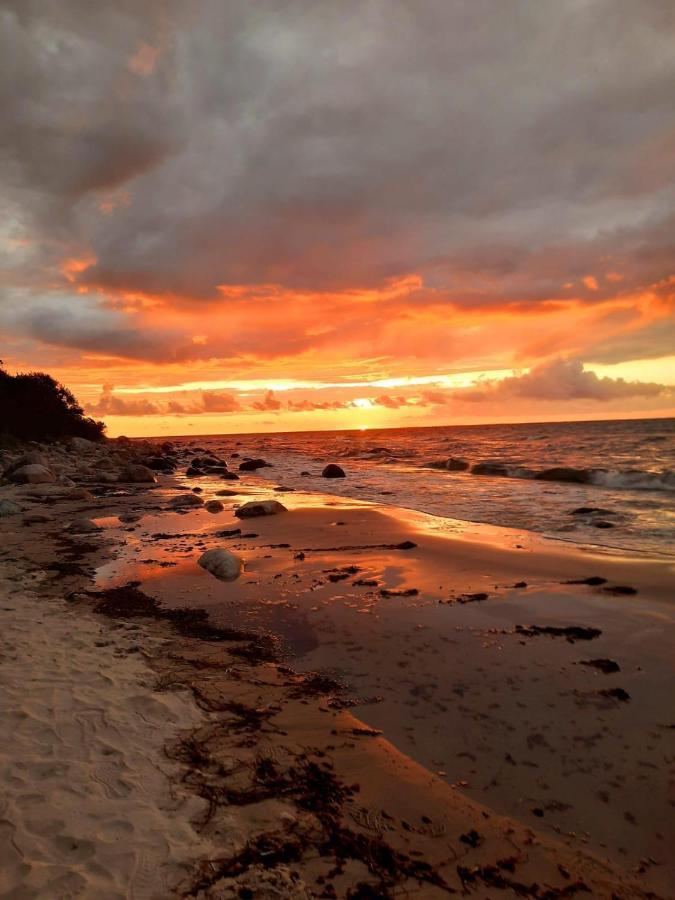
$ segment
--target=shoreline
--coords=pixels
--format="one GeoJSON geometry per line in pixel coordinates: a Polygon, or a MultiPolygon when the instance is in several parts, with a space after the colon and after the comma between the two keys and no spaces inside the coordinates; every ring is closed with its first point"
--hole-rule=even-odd
{"type": "MultiPolygon", "coordinates": [[[[290,512],[250,522],[257,537],[215,538],[215,531],[241,525],[227,509],[213,516],[202,509],[182,515],[167,510],[167,500],[183,480],[161,475],[161,487],[121,486],[130,493],[118,496],[102,483],[99,498],[57,500],[50,489],[35,506],[51,505],[52,521],[27,525],[11,540],[12,519],[2,519],[1,529],[8,535],[2,564],[34,569],[56,564],[56,578],[45,587],[50,596],[69,595],[88,621],[93,602],[100,604],[112,589],[140,579],[139,592],[168,612],[185,606],[209,612],[207,624],[180,626],[147,613],[138,619],[144,629],[164,631],[167,643],[149,660],[165,688],[187,686],[210,721],[174,747],[174,758],[185,768],[185,784],[209,803],[210,817],[196,831],[220,851],[215,868],[204,860],[190,896],[238,896],[234,891],[248,885],[261,896],[345,896],[359,884],[364,898],[365,885],[395,892],[406,887],[424,897],[477,888],[513,894],[516,885],[529,885],[529,896],[570,896],[589,883],[594,896],[643,897],[671,889],[663,866],[647,863],[640,872],[617,863],[603,863],[570,834],[547,835],[531,825],[497,815],[401,753],[370,725],[386,704],[356,707],[357,720],[349,711],[354,698],[325,676],[296,675],[295,667],[323,670],[336,653],[327,646],[325,629],[336,625],[331,610],[360,621],[374,621],[384,600],[389,604],[385,615],[409,623],[411,602],[416,616],[444,613],[471,618],[496,608],[494,601],[439,603],[430,586],[437,574],[438,543],[461,557],[452,578],[454,595],[477,594],[486,561],[485,544],[466,536],[439,536],[415,530],[413,514],[389,514],[369,505],[332,499],[313,511],[298,494],[275,495],[255,477],[236,485],[237,496],[221,498],[228,505],[265,494],[288,504],[290,512]],[[202,546],[224,545],[247,557],[247,571],[237,583],[223,585],[195,565],[202,546]],[[250,636],[268,634],[285,619],[289,636],[303,617],[324,637],[288,663],[276,656],[278,643],[250,636]],[[331,569],[356,565],[365,579],[380,583],[356,589],[364,615],[338,599],[358,573],[317,584],[317,569],[331,569]],[[66,539],[54,522],[87,514],[103,531],[66,539]],[[363,549],[374,529],[380,545],[395,545],[415,531],[410,551],[363,549]],[[321,626],[310,609],[297,609],[310,595],[326,620],[321,626]],[[226,589],[231,622],[216,611],[226,589]],[[309,794],[296,787],[302,776],[316,779],[309,794]],[[379,592],[417,589],[412,600],[379,592]],[[140,522],[119,523],[119,515],[141,515],[140,522]],[[244,607],[243,594],[248,591],[261,601],[244,607]],[[272,882],[262,861],[275,859],[272,882]],[[266,605],[273,592],[280,595],[276,604],[266,605]],[[70,546],[71,560],[63,559],[63,548],[70,546]],[[171,533],[159,524],[175,523],[171,533]]],[[[581,554],[575,548],[568,553],[574,576],[585,577],[600,566],[613,570],[610,586],[632,578],[640,589],[640,604],[666,600],[664,569],[581,554]]],[[[544,582],[552,561],[524,546],[523,534],[512,533],[513,548],[494,548],[486,566],[498,564],[504,575],[520,574],[544,582]]],[[[528,647],[546,640],[548,653],[560,653],[559,638],[525,638],[528,647]]],[[[213,496],[224,482],[199,478],[205,497],[213,496]]],[[[30,488],[2,490],[30,506],[30,488]]],[[[137,617],[137,608],[116,608],[116,622],[137,617]]],[[[381,658],[387,644],[372,636],[371,646],[381,658]]],[[[508,609],[509,597],[498,600],[501,616],[508,609]]],[[[502,598],[507,587],[490,588],[502,598]]],[[[613,594],[613,604],[627,599],[613,594]]]]}

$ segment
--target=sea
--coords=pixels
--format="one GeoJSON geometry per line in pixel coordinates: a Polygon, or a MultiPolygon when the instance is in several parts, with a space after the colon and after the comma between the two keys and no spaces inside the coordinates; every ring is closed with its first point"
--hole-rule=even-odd
{"type": "Polygon", "coordinates": [[[224,457],[235,471],[238,457],[263,457],[273,468],[260,469],[257,476],[297,490],[342,496],[413,509],[437,516],[533,531],[560,540],[651,555],[675,557],[675,418],[653,419],[377,429],[362,431],[326,431],[190,437],[189,443],[224,457]],[[345,470],[346,478],[319,478],[325,464],[337,463],[345,470]]]}

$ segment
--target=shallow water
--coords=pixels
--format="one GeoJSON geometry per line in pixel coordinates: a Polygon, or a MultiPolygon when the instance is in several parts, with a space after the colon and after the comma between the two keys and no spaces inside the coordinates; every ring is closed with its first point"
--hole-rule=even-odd
{"type": "MultiPolygon", "coordinates": [[[[311,432],[180,439],[227,457],[233,453],[264,457],[274,467],[258,471],[260,476],[290,487],[388,503],[437,515],[534,531],[574,542],[672,555],[675,547],[675,419],[391,429],[360,432],[311,432]],[[536,479],[537,474],[556,467],[572,468],[584,483],[536,479]],[[347,472],[347,479],[317,479],[324,463],[337,460],[347,472]],[[449,471],[428,466],[452,458],[467,462],[466,471],[449,471]],[[487,462],[503,467],[503,475],[484,475],[471,472],[474,466],[487,462]],[[596,513],[572,514],[581,507],[597,507],[596,513]]],[[[237,458],[230,465],[236,470],[237,458]]]]}

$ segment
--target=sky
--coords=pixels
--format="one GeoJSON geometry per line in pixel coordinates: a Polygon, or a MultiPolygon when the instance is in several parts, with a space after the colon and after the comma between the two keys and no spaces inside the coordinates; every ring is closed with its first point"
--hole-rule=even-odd
{"type": "Polygon", "coordinates": [[[73,390],[88,414],[104,419],[111,435],[170,435],[675,415],[675,4],[670,0],[142,0],[0,0],[0,355],[9,371],[47,370],[73,390]]]}

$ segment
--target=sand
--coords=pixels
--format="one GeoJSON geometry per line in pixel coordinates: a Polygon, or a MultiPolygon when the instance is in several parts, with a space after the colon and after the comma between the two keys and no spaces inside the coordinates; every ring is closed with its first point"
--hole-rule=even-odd
{"type": "MultiPolygon", "coordinates": [[[[232,514],[238,501],[273,495],[263,477],[250,476],[216,516],[201,508],[183,515],[166,509],[182,479],[163,479],[160,488],[104,492],[87,504],[48,500],[55,522],[21,528],[3,521],[2,570],[21,581],[21,590],[1,605],[15,608],[14,596],[28,596],[25,616],[9,608],[17,650],[4,677],[14,687],[3,714],[27,711],[29,718],[13,726],[23,747],[9,751],[0,776],[10,799],[4,824],[22,838],[23,861],[12,848],[4,896],[28,896],[36,878],[77,878],[63,896],[148,896],[132,885],[142,848],[180,897],[446,896],[455,891],[491,896],[673,897],[675,883],[668,852],[673,836],[666,790],[668,765],[673,757],[671,568],[668,562],[587,551],[520,533],[295,492],[282,497],[290,512],[242,523],[232,514]],[[38,818],[43,835],[35,838],[27,825],[36,818],[26,786],[16,786],[7,766],[67,759],[69,770],[48,769],[38,818]],[[220,545],[245,557],[246,570],[237,582],[220,583],[196,564],[201,552],[220,545]],[[515,625],[600,626],[603,635],[586,642],[516,633],[515,625]],[[87,538],[64,537],[63,524],[82,514],[93,518],[104,530],[87,538]],[[72,685],[58,694],[31,686],[32,708],[21,687],[37,672],[44,683],[72,685]],[[594,656],[619,660],[620,673],[608,675],[579,663],[594,656]],[[114,748],[113,764],[98,781],[98,753],[103,743],[114,748]],[[49,803],[75,787],[78,806],[51,812],[49,803]],[[68,858],[61,836],[87,847],[76,859],[68,858]],[[595,587],[562,583],[601,574],[608,583],[595,587]],[[605,587],[633,585],[638,595],[610,595],[605,587]],[[600,693],[610,684],[627,690],[628,701],[600,693]],[[119,515],[132,510],[143,516],[139,523],[120,522],[119,515]],[[132,786],[125,797],[109,796],[119,782],[132,786]],[[185,618],[184,608],[208,611],[208,618],[185,618]],[[487,599],[462,603],[463,595],[486,592],[487,599]],[[113,842],[106,835],[112,821],[120,829],[113,842]],[[27,586],[27,572],[40,576],[27,586]]],[[[37,508],[46,501],[13,488],[7,494],[37,508]]],[[[200,479],[207,500],[224,482],[200,479]]]]}

